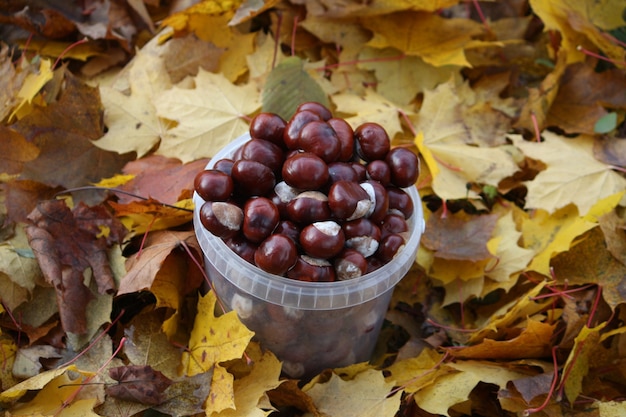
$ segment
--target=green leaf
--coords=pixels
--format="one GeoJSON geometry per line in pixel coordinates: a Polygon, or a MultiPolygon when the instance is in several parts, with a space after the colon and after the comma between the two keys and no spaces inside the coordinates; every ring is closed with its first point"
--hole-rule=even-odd
{"type": "Polygon", "coordinates": [[[318,102],[327,107],[329,106],[328,97],[317,82],[304,70],[304,62],[299,58],[294,56],[286,59],[274,68],[268,76],[262,95],[262,111],[276,113],[286,120],[290,119],[298,105],[304,102],[313,101],[318,102]]]}
{"type": "Polygon", "coordinates": [[[594,126],[594,132],[602,134],[607,133],[615,129],[617,125],[617,113],[611,112],[597,120],[594,126]]]}

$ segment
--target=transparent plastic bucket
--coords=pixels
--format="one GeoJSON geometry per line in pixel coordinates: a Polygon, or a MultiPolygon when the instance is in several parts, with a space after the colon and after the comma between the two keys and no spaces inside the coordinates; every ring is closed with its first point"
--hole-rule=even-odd
{"type": "MultiPolygon", "coordinates": [[[[195,212],[194,217],[195,232],[205,257],[205,268],[217,295],[228,309],[236,310],[241,321],[253,332],[262,346],[272,351],[283,363],[283,372],[293,378],[305,378],[313,376],[325,369],[345,366],[370,360],[395,286],[405,275],[414,263],[420,239],[424,229],[424,222],[421,202],[415,187],[405,189],[414,202],[414,212],[409,221],[410,233],[404,247],[391,262],[368,274],[351,280],[331,282],[308,282],[295,280],[267,273],[244,260],[235,253],[219,238],[213,235],[203,227],[199,219],[199,209],[205,201],[194,193],[195,212]]],[[[232,157],[235,151],[251,138],[248,134],[233,141],[213,157],[206,168],[210,169],[220,159],[232,157]]]]}

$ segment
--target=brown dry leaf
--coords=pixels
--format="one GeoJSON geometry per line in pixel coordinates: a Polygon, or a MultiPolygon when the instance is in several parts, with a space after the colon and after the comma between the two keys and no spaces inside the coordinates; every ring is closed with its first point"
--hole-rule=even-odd
{"type": "Polygon", "coordinates": [[[541,172],[531,181],[524,182],[528,189],[525,208],[541,208],[551,213],[573,202],[578,208],[581,215],[585,215],[596,202],[626,189],[626,179],[620,174],[615,172],[608,166],[596,160],[593,156],[593,138],[583,135],[573,138],[566,138],[545,130],[542,134],[544,142],[528,142],[518,135],[511,135],[512,142],[528,157],[542,161],[547,165],[547,169],[541,172]]]}
{"type": "Polygon", "coordinates": [[[17,93],[24,79],[31,71],[30,67],[17,71],[12,62],[12,57],[9,52],[9,46],[3,43],[0,47],[0,120],[4,120],[9,114],[18,101],[17,93]]]}
{"type": "MultiPolygon", "coordinates": [[[[200,159],[183,165],[179,160],[158,155],[151,155],[146,157],[129,162],[122,170],[123,174],[134,175],[132,179],[119,187],[121,190],[141,196],[148,197],[163,203],[173,204],[185,198],[191,198],[193,191],[193,184],[195,176],[206,167],[209,159],[200,159]]],[[[131,201],[134,198],[126,195],[119,195],[118,202],[123,204],[131,201]]]]}
{"type": "Polygon", "coordinates": [[[604,108],[617,109],[626,109],[626,95],[622,93],[626,90],[626,79],[622,72],[614,69],[596,73],[591,65],[583,63],[577,63],[567,67],[560,83],[559,90],[547,116],[546,126],[556,126],[568,133],[580,133],[592,135],[596,133],[594,127],[597,121],[608,113],[604,108]]]}
{"type": "Polygon", "coordinates": [[[615,211],[611,211],[611,212],[600,217],[599,224],[603,233],[608,251],[618,260],[623,264],[626,265],[626,232],[626,221],[622,218],[619,217],[615,211]]]}
{"type": "Polygon", "coordinates": [[[594,157],[598,160],[608,165],[612,165],[624,168],[626,168],[626,141],[621,138],[613,137],[599,137],[594,139],[593,151],[594,157]]]}
{"type": "Polygon", "coordinates": [[[479,261],[493,257],[487,248],[487,243],[492,236],[498,217],[497,215],[469,215],[463,212],[450,213],[443,217],[441,209],[429,217],[422,239],[422,244],[427,248],[435,252],[435,256],[439,258],[454,260],[479,261]]]}
{"type": "Polygon", "coordinates": [[[116,153],[104,151],[94,146],[90,141],[99,137],[103,130],[101,108],[97,90],[84,84],[74,76],[65,72],[65,87],[60,96],[59,100],[43,108],[36,107],[29,114],[14,125],[15,129],[40,149],[38,157],[25,163],[22,172],[22,178],[34,180],[52,186],[60,185],[67,188],[82,186],[112,175],[119,171],[126,162],[131,159],[129,155],[120,155],[116,153]]]}
{"type": "Polygon", "coordinates": [[[0,173],[13,174],[21,173],[24,163],[31,161],[39,155],[39,149],[34,145],[26,140],[23,136],[3,125],[0,125],[0,138],[2,139],[4,147],[0,159],[0,173]]]}
{"type": "Polygon", "coordinates": [[[202,278],[198,271],[196,266],[188,257],[182,245],[186,245],[199,260],[202,253],[193,231],[187,232],[180,232],[165,230],[150,233],[144,243],[144,247],[137,253],[128,258],[126,265],[127,273],[121,280],[117,294],[122,295],[147,290],[152,291],[157,298],[157,304],[177,308],[181,297],[199,286],[202,278]]]}
{"type": "Polygon", "coordinates": [[[172,381],[160,372],[155,370],[149,365],[140,366],[136,365],[129,365],[111,368],[108,371],[111,378],[118,382],[118,384],[105,387],[106,394],[119,399],[137,402],[150,405],[157,405],[163,402],[165,398],[163,394],[166,389],[172,384],[172,381]]]}
{"type": "Polygon", "coordinates": [[[363,26],[374,32],[374,38],[367,42],[369,46],[377,48],[393,47],[407,54],[421,57],[424,61],[437,67],[449,65],[463,66],[471,66],[465,57],[464,48],[471,45],[473,38],[483,33],[484,28],[477,22],[466,19],[445,19],[433,13],[404,11],[402,12],[363,20],[363,26]]]}
{"type": "Polygon", "coordinates": [[[603,233],[600,228],[596,227],[568,251],[558,255],[552,259],[551,265],[554,269],[555,276],[560,282],[567,281],[570,285],[596,283],[602,288],[602,296],[613,310],[626,299],[626,265],[618,261],[607,249],[603,233]]]}
{"type": "Polygon", "coordinates": [[[448,353],[457,358],[468,359],[489,359],[498,360],[505,359],[510,360],[515,359],[538,358],[543,358],[550,355],[551,345],[551,339],[556,325],[545,323],[529,318],[525,326],[519,335],[507,340],[501,340],[483,339],[481,343],[471,346],[455,348],[447,348],[448,353]]]}
{"type": "Polygon", "coordinates": [[[160,117],[174,120],[179,124],[166,131],[157,153],[169,157],[179,158],[183,163],[212,156],[227,143],[248,131],[248,124],[244,118],[260,109],[259,92],[255,86],[251,84],[240,86],[232,84],[223,75],[212,73],[199,69],[198,75],[194,78],[195,88],[191,89],[173,88],[164,92],[154,99],[157,113],[160,117]]]}
{"type": "Polygon", "coordinates": [[[240,6],[239,6],[231,20],[228,22],[229,26],[234,26],[247,21],[272,8],[279,4],[281,2],[278,0],[244,0],[240,6]]]}
{"type": "Polygon", "coordinates": [[[53,199],[57,194],[63,190],[61,187],[51,187],[38,182],[27,180],[13,180],[0,185],[6,194],[7,219],[13,222],[20,222],[25,223],[29,214],[35,209],[39,201],[53,199]]]}
{"type": "Polygon", "coordinates": [[[373,0],[366,3],[356,0],[300,0],[293,3],[302,3],[306,5],[308,13],[314,16],[320,17],[331,18],[357,16],[370,16],[383,15],[403,10],[414,10],[435,11],[458,4],[458,0],[396,0],[392,1],[384,0],[373,0]]]}
{"type": "Polygon", "coordinates": [[[115,283],[107,255],[107,250],[111,243],[121,243],[126,229],[101,206],[90,208],[82,204],[72,211],[66,205],[63,200],[49,200],[40,203],[36,209],[29,216],[30,224],[26,230],[29,242],[38,261],[46,281],[54,286],[57,292],[57,301],[64,331],[83,335],[87,330],[87,304],[94,296],[84,283],[84,273],[87,268],[91,268],[98,286],[98,293],[103,294],[115,291],[115,283]]]}

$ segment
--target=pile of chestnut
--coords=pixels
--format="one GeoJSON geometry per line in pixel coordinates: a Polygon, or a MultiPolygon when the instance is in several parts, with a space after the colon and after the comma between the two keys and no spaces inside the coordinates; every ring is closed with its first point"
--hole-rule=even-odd
{"type": "Polygon", "coordinates": [[[236,151],[232,158],[216,161],[213,168],[198,172],[194,182],[195,191],[205,201],[199,212],[200,221],[207,230],[220,238],[239,256],[269,273],[306,281],[326,282],[356,278],[372,271],[390,261],[403,248],[409,229],[407,221],[413,212],[413,201],[403,189],[414,185],[419,173],[418,155],[405,147],[391,147],[390,138],[383,127],[375,123],[364,123],[354,129],[343,119],[334,117],[329,109],[315,101],[300,104],[288,122],[274,113],[260,113],[252,119],[249,131],[252,138],[236,151]]]}

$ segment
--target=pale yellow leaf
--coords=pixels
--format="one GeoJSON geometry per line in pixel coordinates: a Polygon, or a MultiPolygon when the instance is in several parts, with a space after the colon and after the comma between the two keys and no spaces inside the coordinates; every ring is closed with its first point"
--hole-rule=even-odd
{"type": "Polygon", "coordinates": [[[143,156],[152,150],[159,142],[165,133],[167,125],[157,117],[156,110],[153,102],[156,96],[172,86],[163,61],[157,56],[139,52],[128,69],[128,74],[130,91],[123,92],[111,87],[103,86],[99,88],[104,111],[104,122],[108,129],[104,136],[93,143],[100,148],[120,153],[136,152],[138,157],[143,156]]]}
{"type": "Polygon", "coordinates": [[[544,142],[532,142],[526,141],[519,135],[512,135],[511,138],[516,146],[528,157],[542,161],[547,165],[547,169],[541,172],[531,181],[525,183],[528,189],[525,208],[541,208],[551,213],[573,202],[578,207],[580,214],[584,216],[597,201],[626,189],[626,179],[611,169],[611,167],[595,159],[593,155],[593,137],[582,135],[575,138],[566,138],[545,130],[542,134],[544,142]]]}
{"type": "Polygon", "coordinates": [[[497,263],[486,271],[486,275],[492,280],[500,282],[506,282],[511,279],[511,275],[524,269],[532,259],[535,253],[533,250],[519,246],[519,241],[522,235],[522,231],[518,231],[513,216],[513,212],[522,211],[515,206],[511,206],[498,220],[494,232],[494,237],[488,243],[488,247],[492,253],[496,256],[497,263]]]}
{"type": "Polygon", "coordinates": [[[41,59],[38,73],[34,73],[28,74],[24,80],[22,85],[17,94],[19,102],[9,117],[11,119],[20,112],[27,104],[31,103],[34,98],[45,84],[53,78],[53,74],[51,61],[47,59],[41,59]]]}
{"type": "Polygon", "coordinates": [[[442,375],[432,384],[414,394],[415,401],[421,408],[430,413],[438,415],[448,415],[448,408],[468,400],[471,392],[479,382],[495,384],[502,389],[506,388],[507,382],[527,376],[525,374],[509,369],[506,365],[500,366],[494,363],[469,360],[471,361],[459,361],[447,364],[449,367],[460,372],[442,375]]]}
{"type": "Polygon", "coordinates": [[[379,124],[385,128],[390,138],[392,138],[398,133],[402,132],[399,116],[399,107],[371,89],[367,89],[364,97],[358,96],[353,94],[345,93],[335,95],[331,98],[337,107],[337,112],[344,113],[352,116],[345,117],[345,120],[354,128],[366,122],[374,122],[379,124]]]}
{"type": "Polygon", "coordinates": [[[391,417],[395,415],[400,405],[400,393],[388,397],[395,384],[391,381],[386,382],[381,372],[371,369],[356,375],[354,379],[345,381],[334,373],[328,382],[321,384],[316,384],[305,392],[312,398],[320,412],[329,417],[391,417]]]}
{"type": "Polygon", "coordinates": [[[183,89],[176,87],[162,93],[154,100],[159,117],[174,120],[179,124],[166,132],[157,153],[165,156],[178,158],[184,163],[206,157],[211,157],[232,140],[247,132],[248,124],[244,119],[260,108],[259,93],[255,85],[251,84],[240,86],[230,83],[223,75],[211,73],[200,69],[195,79],[195,89],[183,89]]]}
{"type": "MultiPolygon", "coordinates": [[[[477,198],[476,193],[466,188],[468,182],[497,185],[500,180],[514,173],[518,169],[511,155],[503,147],[489,147],[479,141],[479,136],[472,133],[472,128],[476,130],[480,125],[473,124],[471,129],[463,115],[469,104],[473,105],[476,99],[473,93],[465,86],[458,86],[451,80],[425,92],[422,107],[416,117],[411,118],[415,124],[415,129],[418,133],[415,142],[423,156],[433,177],[432,184],[433,189],[438,196],[446,200],[450,199],[477,198]]],[[[484,123],[485,130],[493,127],[484,123]]]]}

